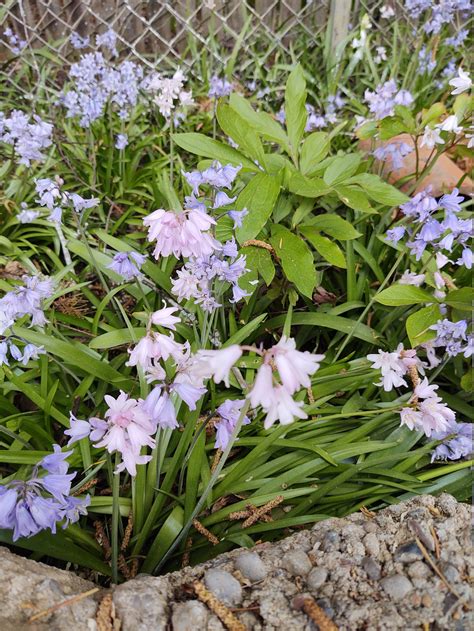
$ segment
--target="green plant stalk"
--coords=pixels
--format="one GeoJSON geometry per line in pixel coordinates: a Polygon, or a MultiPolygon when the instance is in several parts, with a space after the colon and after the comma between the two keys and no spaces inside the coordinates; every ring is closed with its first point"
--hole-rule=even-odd
{"type": "MultiPolygon", "coordinates": [[[[112,511],[112,520],[111,529],[112,533],[111,540],[112,556],[111,554],[112,574],[112,583],[117,584],[118,582],[118,565],[119,543],[119,531],[120,509],[119,505],[120,495],[120,474],[113,472],[112,489],[112,496],[113,500],[112,511]]],[[[117,451],[115,455],[115,470],[120,462],[120,455],[117,451]]]]}
{"type": "Polygon", "coordinates": [[[222,454],[221,458],[210,479],[203,493],[194,510],[179,535],[154,570],[153,574],[157,573],[174,551],[184,539],[189,531],[195,518],[199,515],[221,472],[229,455],[234,443],[241,428],[246,414],[250,406],[250,402],[247,398],[242,408],[239,418],[226,448],[222,454]]]}

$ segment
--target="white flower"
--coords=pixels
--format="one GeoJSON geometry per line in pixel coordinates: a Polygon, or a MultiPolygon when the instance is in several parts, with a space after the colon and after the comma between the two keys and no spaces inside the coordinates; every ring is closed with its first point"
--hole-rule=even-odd
{"type": "Polygon", "coordinates": [[[403,408],[400,412],[401,425],[405,425],[411,430],[419,430],[421,425],[422,417],[420,412],[412,408],[403,408]]]}
{"type": "Polygon", "coordinates": [[[374,58],[374,60],[376,64],[380,64],[382,61],[386,61],[387,60],[386,49],[384,46],[380,46],[376,47],[376,55],[374,58]]]}
{"type": "Polygon", "coordinates": [[[415,387],[414,392],[415,396],[422,399],[437,397],[435,391],[440,387],[434,384],[430,385],[426,377],[415,387]]]}
{"type": "Polygon", "coordinates": [[[273,390],[272,402],[268,409],[266,418],[264,422],[265,429],[270,428],[277,419],[283,425],[291,424],[295,419],[295,417],[302,419],[307,418],[307,414],[301,410],[303,403],[294,401],[291,395],[283,385],[277,385],[273,390]]]}
{"type": "Polygon", "coordinates": [[[474,133],[466,133],[465,136],[468,141],[467,147],[470,148],[474,148],[474,133]]]}
{"type": "Polygon", "coordinates": [[[153,313],[150,318],[151,322],[155,325],[164,327],[172,330],[176,330],[175,324],[180,322],[180,318],[173,315],[178,309],[177,307],[165,307],[153,313]]]}
{"type": "Polygon", "coordinates": [[[380,17],[383,19],[388,19],[392,18],[395,14],[394,10],[391,6],[383,5],[380,10],[380,17]]]}
{"type": "Polygon", "coordinates": [[[133,349],[129,351],[130,356],[126,366],[134,366],[138,365],[144,368],[152,367],[152,360],[163,359],[165,362],[171,355],[176,362],[182,357],[183,351],[183,345],[175,341],[172,335],[168,336],[160,333],[149,332],[145,337],[141,339],[133,349]]]}
{"type": "Polygon", "coordinates": [[[313,354],[307,351],[303,352],[296,350],[296,343],[294,339],[283,336],[279,342],[269,351],[272,354],[282,382],[291,395],[303,387],[308,388],[312,384],[308,376],[311,375],[319,369],[319,362],[324,359],[324,355],[313,354]]]}
{"type": "Polygon", "coordinates": [[[196,377],[205,378],[213,378],[216,384],[224,381],[226,387],[229,387],[229,374],[232,367],[242,355],[242,349],[237,345],[232,345],[223,349],[215,350],[199,350],[194,357],[194,360],[189,370],[190,374],[196,377]]]}
{"type": "Polygon", "coordinates": [[[444,144],[445,141],[441,138],[440,134],[440,130],[436,128],[432,129],[429,126],[425,127],[423,136],[419,147],[426,147],[429,149],[433,149],[436,144],[444,144]]]}
{"type": "Polygon", "coordinates": [[[253,387],[249,395],[250,401],[253,408],[257,408],[259,404],[265,409],[271,406],[273,399],[273,371],[270,364],[262,364],[257,372],[253,387]]]}
{"type": "Polygon", "coordinates": [[[450,422],[455,422],[455,413],[443,403],[439,397],[433,397],[424,400],[419,405],[419,409],[422,415],[421,427],[427,437],[431,436],[432,432],[438,432],[446,430],[450,422]]]}
{"type": "Polygon", "coordinates": [[[458,70],[458,76],[450,80],[448,84],[456,88],[450,93],[453,95],[457,95],[462,93],[471,89],[472,85],[472,82],[468,73],[462,70],[461,66],[458,70]]]}
{"type": "Polygon", "coordinates": [[[425,282],[425,274],[417,274],[408,270],[406,270],[401,277],[398,282],[403,285],[411,285],[419,287],[425,282]]]}
{"type": "Polygon", "coordinates": [[[440,124],[436,125],[441,131],[445,131],[452,132],[457,134],[462,132],[462,127],[459,126],[457,116],[455,115],[450,115],[440,124]]]}
{"type": "Polygon", "coordinates": [[[402,350],[404,346],[400,345],[396,352],[391,352],[379,350],[377,354],[371,354],[367,355],[367,359],[372,362],[372,368],[380,370],[383,380],[375,385],[382,385],[385,391],[390,391],[394,387],[398,387],[402,385],[407,385],[403,377],[407,370],[407,367],[400,357],[400,350],[402,350]]]}

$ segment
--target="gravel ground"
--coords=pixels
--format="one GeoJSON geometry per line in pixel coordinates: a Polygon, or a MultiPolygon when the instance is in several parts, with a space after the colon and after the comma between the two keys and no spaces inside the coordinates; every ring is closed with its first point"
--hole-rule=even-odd
{"type": "Polygon", "coordinates": [[[422,496],[386,509],[374,515],[358,513],[344,519],[332,519],[316,524],[312,530],[301,531],[278,543],[258,545],[251,550],[235,550],[204,564],[157,578],[142,575],[110,592],[99,590],[94,594],[63,606],[31,623],[29,617],[95,587],[70,573],[18,557],[0,547],[0,629],[99,631],[118,629],[125,631],[216,631],[228,628],[243,631],[302,630],[306,631],[419,629],[466,631],[474,627],[470,604],[474,560],[470,536],[470,509],[447,494],[437,497],[422,496]]]}

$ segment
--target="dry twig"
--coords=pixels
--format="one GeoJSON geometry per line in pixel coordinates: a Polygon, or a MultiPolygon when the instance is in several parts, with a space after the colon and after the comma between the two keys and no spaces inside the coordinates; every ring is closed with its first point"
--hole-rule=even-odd
{"type": "Polygon", "coordinates": [[[195,529],[207,539],[212,545],[216,545],[219,544],[219,539],[196,519],[193,520],[193,525],[195,529]]]}
{"type": "Polygon", "coordinates": [[[45,617],[59,609],[63,607],[72,605],[95,593],[99,591],[100,588],[96,587],[75,596],[52,606],[30,617],[27,622],[32,623],[39,619],[45,617]]]}
{"type": "Polygon", "coordinates": [[[199,599],[200,600],[205,603],[212,612],[217,615],[229,631],[247,631],[245,625],[242,624],[233,613],[206,588],[202,582],[196,581],[194,584],[194,589],[199,599]]]}
{"type": "Polygon", "coordinates": [[[316,603],[314,599],[310,597],[298,596],[293,601],[293,606],[297,609],[302,609],[311,619],[317,626],[320,631],[338,631],[338,627],[334,623],[326,614],[320,606],[316,603]]]}
{"type": "Polygon", "coordinates": [[[96,619],[97,631],[119,631],[121,627],[121,621],[116,617],[115,608],[113,601],[113,597],[111,593],[107,593],[99,604],[96,615],[96,619]]]}

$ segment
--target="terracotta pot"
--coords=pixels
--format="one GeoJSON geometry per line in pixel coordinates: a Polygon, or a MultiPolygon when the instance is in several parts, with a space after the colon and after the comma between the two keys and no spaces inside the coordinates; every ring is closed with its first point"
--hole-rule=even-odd
{"type": "MultiPolygon", "coordinates": [[[[421,180],[414,192],[417,192],[431,186],[433,195],[438,196],[451,191],[458,183],[465,172],[445,153],[440,156],[429,174],[421,180]]],[[[399,180],[414,173],[416,166],[416,155],[413,151],[404,158],[404,165],[401,169],[394,171],[389,160],[384,166],[383,173],[391,184],[395,184],[399,180]]],[[[401,134],[385,141],[376,140],[376,147],[384,146],[394,143],[405,143],[411,147],[415,147],[412,138],[407,134],[401,134]]],[[[419,164],[419,172],[423,169],[431,153],[430,149],[419,146],[420,138],[418,142],[419,164]]],[[[466,177],[459,188],[465,194],[471,194],[474,190],[472,178],[466,177]]],[[[361,140],[358,147],[367,152],[371,151],[371,140],[361,140]]],[[[400,188],[405,191],[411,187],[413,181],[413,177],[400,188]]],[[[377,160],[375,164],[381,164],[377,160]]]]}

